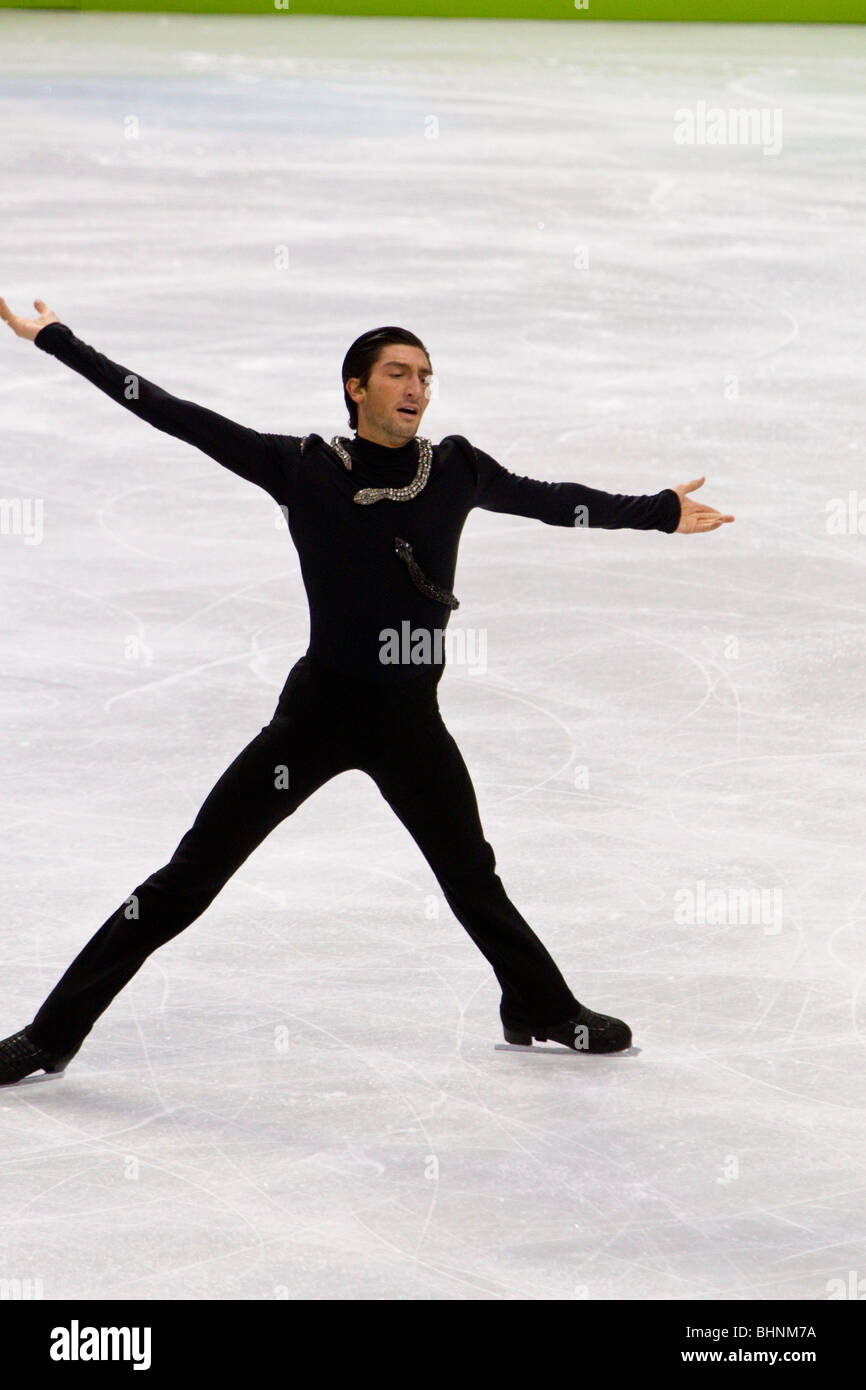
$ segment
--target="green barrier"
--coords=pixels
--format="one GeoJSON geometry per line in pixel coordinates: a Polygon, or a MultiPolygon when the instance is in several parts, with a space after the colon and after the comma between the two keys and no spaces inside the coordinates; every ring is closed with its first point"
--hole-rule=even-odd
{"type": "Polygon", "coordinates": [[[322,15],[560,20],[597,20],[861,23],[866,22],[866,0],[257,0],[143,0],[14,0],[0,0],[0,8],[19,9],[146,11],[197,13],[280,13],[322,15]]]}

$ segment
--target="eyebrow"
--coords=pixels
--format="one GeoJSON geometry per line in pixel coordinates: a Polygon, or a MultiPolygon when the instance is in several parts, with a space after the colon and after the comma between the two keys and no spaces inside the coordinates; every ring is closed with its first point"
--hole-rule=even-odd
{"type": "MultiPolygon", "coordinates": [[[[401,361],[393,360],[384,363],[383,366],[390,366],[392,365],[400,367],[408,367],[411,365],[401,361]]],[[[424,370],[426,374],[432,374],[432,367],[428,367],[424,370]]]]}

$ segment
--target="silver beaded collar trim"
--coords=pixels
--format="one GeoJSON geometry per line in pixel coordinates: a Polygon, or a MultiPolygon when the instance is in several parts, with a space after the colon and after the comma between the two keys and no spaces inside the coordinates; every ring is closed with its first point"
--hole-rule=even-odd
{"type": "MultiPolygon", "coordinates": [[[[370,504],[380,500],[407,501],[417,496],[425,486],[429,478],[432,459],[432,446],[429,440],[416,437],[418,448],[418,469],[411,483],[404,487],[374,487],[362,489],[355,493],[353,500],[362,505],[370,504]]],[[[352,461],[343,444],[353,442],[345,437],[334,436],[329,443],[348,470],[352,470],[352,461]]]]}

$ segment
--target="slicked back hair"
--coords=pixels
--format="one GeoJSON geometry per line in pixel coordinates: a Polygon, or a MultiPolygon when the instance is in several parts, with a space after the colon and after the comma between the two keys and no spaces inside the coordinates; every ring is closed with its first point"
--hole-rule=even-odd
{"type": "Polygon", "coordinates": [[[357,430],[358,420],[358,408],[346,389],[347,380],[358,377],[360,387],[366,387],[370,372],[384,347],[397,343],[420,348],[430,361],[429,353],[421,340],[410,331],[396,326],[386,326],[363,333],[349,348],[342,365],[342,379],[344,390],[344,398],[348,412],[350,425],[353,430],[357,430]]]}

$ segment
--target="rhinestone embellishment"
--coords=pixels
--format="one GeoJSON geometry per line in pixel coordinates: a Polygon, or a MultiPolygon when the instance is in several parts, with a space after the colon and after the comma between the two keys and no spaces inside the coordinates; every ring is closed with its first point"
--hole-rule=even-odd
{"type": "MultiPolygon", "coordinates": [[[[407,501],[417,496],[426,484],[429,478],[432,459],[432,445],[428,439],[417,439],[419,460],[417,472],[411,483],[404,487],[374,487],[361,489],[354,494],[354,502],[363,505],[368,505],[380,500],[407,501]]],[[[352,461],[344,446],[350,440],[335,435],[329,443],[348,470],[352,470],[352,461]]]]}
{"type": "Polygon", "coordinates": [[[411,543],[399,537],[394,537],[395,554],[406,563],[412,580],[420,590],[428,596],[454,609],[459,608],[459,601],[453,594],[429,581],[424,575],[413,554],[411,543]]]}

